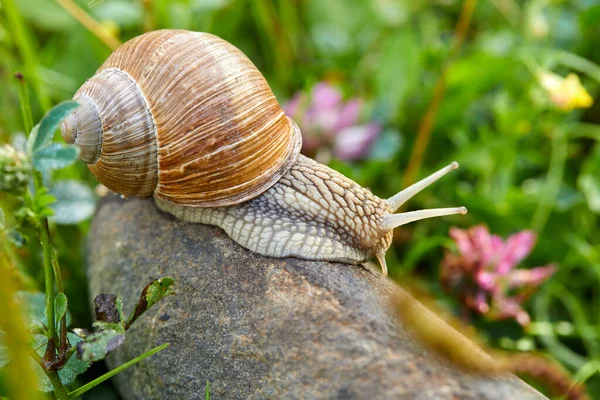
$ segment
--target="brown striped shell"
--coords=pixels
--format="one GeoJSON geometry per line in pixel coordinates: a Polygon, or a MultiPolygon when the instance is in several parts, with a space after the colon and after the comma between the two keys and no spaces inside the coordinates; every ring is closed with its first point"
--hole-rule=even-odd
{"type": "Polygon", "coordinates": [[[162,30],[144,34],[125,43],[110,56],[93,77],[79,89],[74,98],[82,104],[61,125],[63,137],[80,148],[80,157],[101,182],[110,189],[122,194],[143,197],[152,195],[166,201],[187,206],[212,207],[236,204],[256,197],[273,185],[296,162],[301,146],[300,130],[284,113],[262,75],[245,55],[230,43],[210,34],[176,30],[162,30]]]}

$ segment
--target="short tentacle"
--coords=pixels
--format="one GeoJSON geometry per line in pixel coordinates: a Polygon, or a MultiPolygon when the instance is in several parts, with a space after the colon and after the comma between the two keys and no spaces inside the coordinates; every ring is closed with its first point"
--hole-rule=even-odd
{"type": "Polygon", "coordinates": [[[390,215],[384,216],[380,227],[385,231],[391,230],[399,226],[412,222],[424,219],[435,217],[459,214],[466,214],[468,210],[464,207],[457,207],[453,208],[448,208],[428,209],[390,215]]]}
{"type": "Polygon", "coordinates": [[[387,264],[385,258],[385,252],[381,252],[383,253],[377,253],[376,256],[380,264],[382,270],[382,274],[383,276],[387,276],[388,274],[387,264]]]}
{"type": "Polygon", "coordinates": [[[403,190],[397,194],[386,200],[394,212],[404,204],[408,200],[431,184],[459,166],[457,162],[452,162],[452,163],[427,177],[403,190]]]}

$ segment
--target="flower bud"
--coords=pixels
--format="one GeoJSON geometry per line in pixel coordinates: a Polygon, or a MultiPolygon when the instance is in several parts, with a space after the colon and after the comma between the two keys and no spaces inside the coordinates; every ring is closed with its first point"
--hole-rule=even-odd
{"type": "Polygon", "coordinates": [[[29,181],[31,174],[31,164],[26,154],[16,150],[12,145],[5,145],[0,148],[0,191],[18,195],[23,193],[29,181]]]}
{"type": "Polygon", "coordinates": [[[565,78],[560,76],[549,71],[542,70],[538,72],[537,77],[540,84],[547,92],[552,102],[559,109],[564,112],[568,112],[576,108],[589,108],[593,103],[593,99],[581,83],[578,76],[572,72],[565,78]]]}

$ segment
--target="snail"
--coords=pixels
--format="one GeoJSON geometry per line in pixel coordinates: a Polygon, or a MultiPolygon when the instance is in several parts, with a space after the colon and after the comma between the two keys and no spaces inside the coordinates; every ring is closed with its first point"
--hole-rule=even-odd
{"type": "Polygon", "coordinates": [[[272,257],[290,257],[361,264],[374,257],[380,261],[383,275],[387,275],[385,254],[391,243],[393,228],[410,222],[432,217],[467,213],[464,207],[435,209],[395,213],[402,204],[433,182],[459,166],[455,162],[386,200],[381,199],[340,173],[301,154],[301,132],[297,125],[283,112],[262,74],[242,52],[231,44],[211,34],[176,30],[161,30],[143,34],[121,45],[77,92],[73,98],[81,104],[61,124],[61,132],[65,140],[79,148],[79,157],[105,187],[126,196],[153,197],[159,208],[185,221],[219,226],[237,243],[253,252],[272,257]]]}

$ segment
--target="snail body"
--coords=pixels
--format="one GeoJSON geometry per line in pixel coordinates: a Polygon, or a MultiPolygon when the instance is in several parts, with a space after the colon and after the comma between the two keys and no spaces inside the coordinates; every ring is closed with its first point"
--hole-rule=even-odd
{"type": "Polygon", "coordinates": [[[82,105],[61,123],[63,138],[80,148],[80,158],[104,185],[117,193],[141,197],[153,196],[158,207],[186,221],[219,226],[243,247],[267,256],[360,263],[376,256],[387,275],[384,254],[391,243],[393,227],[419,219],[467,212],[463,207],[393,214],[409,198],[458,165],[454,163],[387,200],[383,200],[338,172],[300,154],[301,132],[294,122],[285,115],[264,78],[248,58],[230,43],[210,34],[176,30],[163,30],[144,34],[121,45],[73,97],[82,105]]]}

